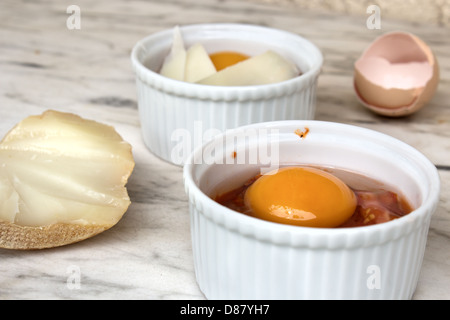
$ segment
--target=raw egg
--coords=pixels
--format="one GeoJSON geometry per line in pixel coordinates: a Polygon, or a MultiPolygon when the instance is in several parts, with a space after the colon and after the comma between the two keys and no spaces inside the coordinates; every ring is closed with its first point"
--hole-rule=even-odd
{"type": "Polygon", "coordinates": [[[437,89],[439,80],[439,70],[438,63],[433,53],[426,43],[413,34],[401,32],[393,32],[384,35],[375,40],[355,63],[354,84],[357,96],[363,105],[378,114],[395,117],[409,115],[424,107],[431,99],[437,89]]]}
{"type": "Polygon", "coordinates": [[[354,193],[344,182],[333,175],[320,169],[305,167],[285,167],[262,176],[251,185],[246,192],[244,197],[245,203],[252,211],[254,216],[261,219],[279,223],[310,227],[332,228],[340,226],[352,216],[356,209],[357,199],[354,193]]]}
{"type": "Polygon", "coordinates": [[[219,71],[233,65],[237,63],[245,60],[249,58],[249,56],[236,52],[226,51],[222,51],[224,52],[218,52],[210,54],[210,58],[214,65],[217,71],[219,71]]]}

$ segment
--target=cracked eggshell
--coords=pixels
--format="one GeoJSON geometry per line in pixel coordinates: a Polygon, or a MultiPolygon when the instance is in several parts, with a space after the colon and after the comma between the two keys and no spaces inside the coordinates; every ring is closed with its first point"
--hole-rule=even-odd
{"type": "Polygon", "coordinates": [[[381,36],[372,43],[355,63],[354,74],[354,85],[357,97],[363,105],[376,113],[386,116],[397,117],[408,115],[418,111],[430,101],[437,89],[439,81],[439,67],[435,56],[426,43],[413,34],[402,32],[392,32],[381,36]]]}

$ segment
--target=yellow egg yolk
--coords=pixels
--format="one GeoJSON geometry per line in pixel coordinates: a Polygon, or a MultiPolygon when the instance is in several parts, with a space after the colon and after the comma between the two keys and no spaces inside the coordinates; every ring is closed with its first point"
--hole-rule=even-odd
{"type": "Polygon", "coordinates": [[[342,181],[331,174],[319,169],[304,167],[286,167],[262,176],[249,187],[245,194],[245,204],[252,210],[253,216],[266,220],[286,224],[309,227],[332,228],[340,226],[352,216],[356,208],[357,199],[353,191],[342,181]]]}
{"type": "Polygon", "coordinates": [[[223,51],[224,52],[219,52],[211,54],[210,53],[210,58],[214,65],[217,71],[219,71],[237,63],[245,60],[249,58],[249,56],[239,53],[235,52],[223,51]]]}

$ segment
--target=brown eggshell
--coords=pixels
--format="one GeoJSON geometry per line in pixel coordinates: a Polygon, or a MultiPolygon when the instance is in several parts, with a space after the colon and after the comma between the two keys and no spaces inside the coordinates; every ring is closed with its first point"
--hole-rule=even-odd
{"type": "Polygon", "coordinates": [[[396,117],[412,114],[426,105],[430,101],[437,89],[439,81],[439,68],[438,63],[431,49],[419,38],[409,33],[401,32],[392,32],[384,35],[375,40],[355,63],[354,84],[357,97],[364,106],[381,115],[396,117]],[[404,72],[405,74],[395,74],[397,83],[389,86],[381,84],[379,79],[388,76],[388,72],[404,72]],[[389,65],[384,68],[376,68],[367,64],[384,61],[389,65]],[[411,83],[402,82],[402,76],[410,79],[411,83]]]}

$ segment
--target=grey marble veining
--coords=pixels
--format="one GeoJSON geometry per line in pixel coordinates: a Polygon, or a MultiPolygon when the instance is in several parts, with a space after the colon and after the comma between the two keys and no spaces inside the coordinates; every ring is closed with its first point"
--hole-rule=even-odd
{"type": "Polygon", "coordinates": [[[95,237],[76,244],[48,250],[27,252],[0,250],[0,299],[205,299],[196,284],[191,249],[187,200],[184,191],[181,168],[166,163],[151,154],[145,147],[141,137],[136,98],[135,82],[129,58],[132,46],[147,34],[177,25],[206,22],[239,22],[265,25],[299,33],[316,43],[324,54],[325,62],[319,82],[316,119],[349,123],[377,130],[401,139],[424,153],[439,169],[442,180],[441,203],[432,221],[422,272],[414,299],[450,299],[450,132],[450,29],[404,22],[383,20],[382,30],[368,30],[363,18],[308,12],[303,10],[236,0],[162,1],[75,1],[81,10],[81,30],[69,30],[66,26],[68,1],[21,1],[5,0],[0,3],[0,137],[16,123],[31,114],[39,114],[50,108],[74,113],[112,125],[132,145],[136,166],[128,185],[132,204],[122,220],[113,228],[95,237]],[[401,119],[389,119],[377,116],[362,107],[356,100],[352,86],[353,63],[375,37],[391,30],[409,31],[424,39],[432,48],[440,62],[441,80],[439,90],[428,106],[417,114],[401,119]]]}

